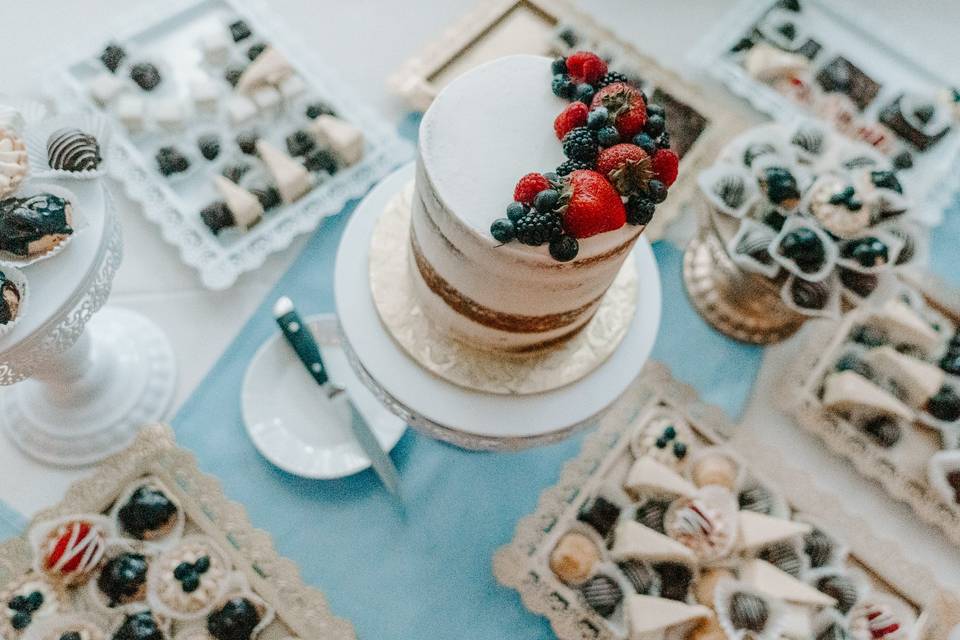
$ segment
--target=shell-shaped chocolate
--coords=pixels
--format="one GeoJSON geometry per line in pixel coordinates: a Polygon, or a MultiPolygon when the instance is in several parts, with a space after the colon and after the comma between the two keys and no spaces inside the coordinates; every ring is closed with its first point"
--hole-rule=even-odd
{"type": "Polygon", "coordinates": [[[657,583],[657,574],[645,563],[634,560],[629,560],[618,565],[624,575],[633,587],[636,592],[643,595],[650,594],[657,583]]]}
{"type": "Polygon", "coordinates": [[[755,485],[740,492],[738,496],[738,501],[740,509],[769,515],[773,512],[774,504],[774,500],[772,495],[766,488],[761,485],[755,485]]]}
{"type": "Polygon", "coordinates": [[[816,583],[816,588],[823,593],[834,598],[837,602],[836,608],[844,614],[848,613],[857,602],[859,598],[859,592],[856,585],[850,577],[842,574],[834,574],[821,577],[816,583]]]}
{"type": "Polygon", "coordinates": [[[776,147],[769,143],[755,143],[748,146],[744,151],[742,160],[744,165],[748,167],[751,167],[754,161],[760,156],[777,153],[776,147]]]}
{"type": "Polygon", "coordinates": [[[832,558],[835,547],[834,541],[825,533],[821,529],[814,528],[811,532],[805,535],[803,539],[804,545],[804,550],[810,561],[811,567],[816,568],[822,567],[829,564],[832,558]]]}
{"type": "Polygon", "coordinates": [[[693,576],[691,569],[687,566],[683,564],[670,562],[665,562],[654,565],[654,570],[660,575],[661,589],[660,597],[681,601],[686,601],[693,576]]]}
{"type": "Polygon", "coordinates": [[[601,574],[595,576],[585,583],[581,589],[582,594],[588,605],[604,618],[612,615],[623,598],[622,590],[615,580],[608,576],[601,574]]]}
{"type": "Polygon", "coordinates": [[[779,543],[765,548],[758,555],[759,558],[766,561],[792,576],[796,578],[800,578],[803,568],[803,563],[799,553],[794,546],[788,543],[779,543]]]}
{"type": "Polygon", "coordinates": [[[798,278],[794,278],[789,294],[792,300],[796,306],[804,310],[817,311],[825,309],[828,305],[830,301],[830,292],[829,288],[825,282],[812,282],[798,278]]]}
{"type": "Polygon", "coordinates": [[[654,500],[649,500],[637,508],[635,514],[635,520],[641,524],[660,533],[664,533],[665,529],[664,522],[666,512],[669,507],[669,502],[654,500]]]}
{"type": "Polygon", "coordinates": [[[802,126],[795,131],[791,139],[791,143],[811,155],[819,155],[823,150],[825,140],[825,136],[823,130],[812,126],[802,126]]]}
{"type": "Polygon", "coordinates": [[[734,628],[760,633],[766,627],[770,614],[769,606],[763,598],[753,593],[737,592],[732,595],[729,605],[729,619],[734,628]]]}
{"type": "Polygon", "coordinates": [[[48,162],[51,168],[73,172],[91,171],[97,169],[102,161],[100,146],[96,138],[76,128],[67,127],[56,130],[49,137],[47,143],[48,162]]]}
{"type": "Polygon", "coordinates": [[[749,256],[754,260],[765,265],[773,264],[773,259],[769,251],[769,246],[775,235],[772,229],[764,226],[758,226],[741,235],[737,242],[735,249],[736,253],[749,256]]]}
{"type": "Polygon", "coordinates": [[[722,175],[714,184],[713,190],[717,197],[729,207],[732,209],[738,209],[743,205],[746,199],[746,186],[742,176],[730,174],[722,175]]]}

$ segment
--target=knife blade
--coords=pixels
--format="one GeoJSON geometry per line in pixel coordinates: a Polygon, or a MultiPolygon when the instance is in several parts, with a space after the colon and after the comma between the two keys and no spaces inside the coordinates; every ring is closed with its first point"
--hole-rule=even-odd
{"type": "Polygon", "coordinates": [[[399,486],[399,478],[397,470],[389,456],[383,449],[369,425],[356,408],[345,389],[334,384],[330,379],[322,358],[320,350],[311,332],[296,310],[291,299],[287,297],[281,297],[276,302],[273,309],[274,316],[284,336],[308,371],[323,391],[337,414],[348,423],[356,440],[369,459],[372,467],[382,483],[392,494],[398,494],[399,486]]]}

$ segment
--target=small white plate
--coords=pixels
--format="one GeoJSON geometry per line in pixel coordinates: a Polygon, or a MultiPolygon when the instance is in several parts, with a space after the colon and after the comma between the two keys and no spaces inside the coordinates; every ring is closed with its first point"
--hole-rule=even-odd
{"type": "MultiPolygon", "coordinates": [[[[261,454],[274,465],[294,475],[314,479],[333,479],[351,475],[370,467],[370,461],[354,438],[349,425],[340,423],[322,400],[321,390],[279,332],[259,348],[246,371],[241,394],[242,413],[247,433],[261,454]]],[[[321,348],[323,358],[333,382],[346,388],[359,413],[366,419],[385,451],[391,451],[407,428],[404,422],[386,409],[355,375],[340,345],[340,337],[335,316],[322,315],[308,318],[307,322],[321,348]]]]}

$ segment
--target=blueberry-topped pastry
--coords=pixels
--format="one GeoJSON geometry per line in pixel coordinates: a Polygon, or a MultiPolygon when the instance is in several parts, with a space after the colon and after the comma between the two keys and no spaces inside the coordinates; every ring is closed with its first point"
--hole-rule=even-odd
{"type": "Polygon", "coordinates": [[[235,597],[228,600],[220,607],[207,616],[207,629],[211,636],[217,640],[251,640],[262,619],[263,613],[250,599],[243,597],[235,597]]]}
{"type": "Polygon", "coordinates": [[[12,280],[2,271],[0,271],[0,325],[5,325],[16,320],[20,312],[22,296],[22,293],[16,283],[12,280]]]}
{"type": "Polygon", "coordinates": [[[161,625],[155,616],[151,611],[142,611],[125,616],[124,620],[112,636],[112,640],[167,640],[161,625]]]}
{"type": "Polygon", "coordinates": [[[793,209],[799,204],[800,192],[796,179],[787,168],[772,166],[764,169],[760,177],[760,186],[770,202],[785,209],[793,209]]]}
{"type": "Polygon", "coordinates": [[[114,43],[109,43],[104,49],[99,58],[102,63],[111,73],[115,73],[126,56],[125,50],[118,44],[114,43]]]}
{"type": "Polygon", "coordinates": [[[132,65],[130,73],[131,79],[142,89],[146,91],[151,91],[159,85],[162,79],[159,71],[155,65],[149,62],[142,62],[132,65]]]}
{"type": "Polygon", "coordinates": [[[789,232],[780,240],[779,250],[781,255],[793,261],[803,273],[815,273],[822,268],[827,258],[826,250],[823,241],[817,233],[810,228],[800,227],[789,232]]]}
{"type": "Polygon", "coordinates": [[[874,268],[886,265],[890,261],[889,249],[886,243],[878,238],[871,236],[852,240],[843,245],[841,252],[842,257],[854,261],[862,268],[874,268]]]}
{"type": "Polygon", "coordinates": [[[23,198],[10,198],[0,202],[0,250],[22,257],[31,257],[45,254],[52,250],[73,233],[72,224],[73,205],[68,199],[48,193],[41,193],[23,198]]]}
{"type": "Polygon", "coordinates": [[[117,519],[122,533],[135,539],[148,541],[159,539],[173,532],[177,524],[179,515],[179,508],[162,489],[152,484],[143,484],[135,489],[117,513],[117,519]]]}
{"type": "Polygon", "coordinates": [[[100,145],[95,137],[76,128],[66,127],[53,132],[49,137],[47,143],[47,153],[49,166],[54,169],[72,172],[92,171],[97,169],[102,161],[100,145]]]}
{"type": "Polygon", "coordinates": [[[61,596],[52,583],[41,576],[33,573],[24,576],[5,587],[0,594],[0,637],[13,639],[18,638],[36,622],[57,613],[61,607],[61,596]]]}
{"type": "Polygon", "coordinates": [[[145,600],[148,564],[145,555],[135,553],[123,553],[109,559],[104,565],[96,582],[97,587],[102,595],[106,598],[107,605],[111,608],[130,603],[145,600]]]}
{"type": "Polygon", "coordinates": [[[838,176],[829,175],[817,180],[808,193],[809,210],[826,231],[840,238],[849,238],[861,232],[871,224],[871,215],[870,210],[859,197],[853,185],[838,176]]]}
{"type": "Polygon", "coordinates": [[[210,539],[203,536],[187,536],[177,546],[165,552],[152,563],[149,580],[151,601],[157,609],[179,619],[194,619],[209,613],[226,591],[229,569],[224,554],[210,539]]]}

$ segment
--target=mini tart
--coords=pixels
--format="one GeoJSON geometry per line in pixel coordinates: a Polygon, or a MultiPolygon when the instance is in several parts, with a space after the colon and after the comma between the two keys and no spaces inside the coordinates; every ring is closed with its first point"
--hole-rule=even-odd
{"type": "Polygon", "coordinates": [[[13,640],[23,637],[36,625],[46,618],[60,612],[64,602],[64,595],[61,589],[42,574],[31,572],[6,585],[0,593],[0,636],[6,640],[13,640]]]}
{"type": "Polygon", "coordinates": [[[162,614],[178,620],[192,620],[204,617],[215,607],[229,587],[230,567],[226,554],[209,537],[197,535],[184,537],[178,545],[164,552],[152,562],[148,574],[148,600],[153,608],[162,614]]]}
{"type": "Polygon", "coordinates": [[[206,616],[206,627],[210,637],[216,640],[253,640],[272,622],[275,612],[267,603],[248,590],[231,593],[221,600],[214,609],[206,616]]]}
{"type": "Polygon", "coordinates": [[[110,636],[110,640],[168,640],[168,622],[149,609],[143,609],[139,611],[129,613],[119,621],[110,636]]]}
{"type": "Polygon", "coordinates": [[[0,127],[0,198],[4,198],[15,192],[27,175],[29,170],[28,154],[25,142],[19,134],[9,129],[0,127]]]}
{"type": "Polygon", "coordinates": [[[164,546],[175,543],[182,533],[185,517],[181,507],[171,491],[157,477],[147,476],[131,484],[113,507],[111,514],[117,536],[144,542],[152,546],[164,546]]]}
{"type": "Polygon", "coordinates": [[[66,638],[73,640],[107,640],[107,634],[95,621],[80,615],[69,615],[50,618],[38,623],[25,635],[25,640],[62,640],[66,638]]]}
{"type": "Polygon", "coordinates": [[[0,201],[0,251],[22,259],[35,258],[50,253],[74,233],[73,225],[73,203],[72,194],[62,189],[46,190],[38,184],[38,192],[19,197],[10,197],[0,201]]]}
{"type": "Polygon", "coordinates": [[[630,447],[636,459],[646,456],[651,457],[661,464],[671,468],[676,471],[682,470],[687,463],[690,447],[694,440],[689,427],[681,418],[668,415],[662,415],[650,420],[646,426],[637,432],[631,441],[630,447]]]}
{"type": "Polygon", "coordinates": [[[29,536],[33,547],[35,569],[49,577],[52,581],[65,585],[79,584],[88,581],[106,553],[106,521],[102,516],[78,514],[39,524],[32,529],[29,536]]]}
{"type": "Polygon", "coordinates": [[[91,580],[88,586],[89,593],[96,604],[109,611],[125,608],[145,601],[147,593],[147,576],[151,560],[142,553],[128,549],[119,549],[108,553],[95,579],[91,580]]]}

